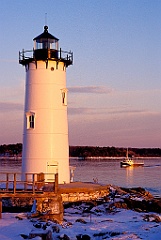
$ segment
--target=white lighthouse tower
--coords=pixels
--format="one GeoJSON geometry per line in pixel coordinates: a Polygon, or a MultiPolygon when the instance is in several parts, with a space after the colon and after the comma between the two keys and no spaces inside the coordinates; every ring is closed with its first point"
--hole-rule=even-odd
{"type": "Polygon", "coordinates": [[[58,173],[58,179],[59,183],[70,183],[69,162],[68,126],[67,115],[67,99],[66,76],[66,68],[73,63],[73,56],[72,52],[65,52],[59,49],[59,40],[48,32],[48,27],[45,25],[43,33],[33,39],[34,41],[34,47],[32,51],[23,51],[19,53],[19,63],[26,67],[26,89],[25,98],[24,121],[23,143],[22,164],[22,174],[29,173],[48,173],[44,176],[48,176],[49,180],[55,173],[58,173]]]}

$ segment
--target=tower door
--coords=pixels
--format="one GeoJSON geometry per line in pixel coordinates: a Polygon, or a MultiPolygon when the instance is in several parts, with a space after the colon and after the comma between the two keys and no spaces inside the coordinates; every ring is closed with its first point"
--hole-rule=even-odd
{"type": "Polygon", "coordinates": [[[47,182],[53,182],[55,179],[55,174],[58,173],[58,162],[54,161],[50,162],[47,162],[47,180],[46,178],[47,182]]]}

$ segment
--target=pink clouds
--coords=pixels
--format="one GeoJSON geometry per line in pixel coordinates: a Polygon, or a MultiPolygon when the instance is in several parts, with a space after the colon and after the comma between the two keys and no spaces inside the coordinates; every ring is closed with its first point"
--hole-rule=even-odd
{"type": "Polygon", "coordinates": [[[108,94],[112,92],[114,90],[112,89],[108,88],[105,86],[73,86],[75,87],[70,87],[68,88],[70,92],[75,93],[86,93],[101,94],[108,94]]]}

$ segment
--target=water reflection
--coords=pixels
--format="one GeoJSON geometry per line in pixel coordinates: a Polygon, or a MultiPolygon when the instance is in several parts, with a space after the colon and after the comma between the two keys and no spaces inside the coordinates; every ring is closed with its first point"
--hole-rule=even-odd
{"type": "Polygon", "coordinates": [[[132,166],[128,166],[130,167],[126,167],[126,180],[127,186],[132,185],[133,185],[134,180],[133,182],[134,173],[133,170],[134,172],[134,167],[132,166]]]}
{"type": "Polygon", "coordinates": [[[19,159],[1,159],[0,162],[0,172],[21,172],[21,167],[22,161],[19,159]]]}

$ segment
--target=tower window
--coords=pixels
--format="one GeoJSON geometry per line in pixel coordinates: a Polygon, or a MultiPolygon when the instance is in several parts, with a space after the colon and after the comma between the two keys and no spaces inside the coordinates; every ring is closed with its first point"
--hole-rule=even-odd
{"type": "Polygon", "coordinates": [[[34,128],[34,115],[30,115],[32,116],[29,116],[29,124],[30,128],[34,128]]]}
{"type": "Polygon", "coordinates": [[[66,93],[64,92],[62,92],[62,102],[64,106],[65,104],[65,103],[66,95],[65,97],[66,93]]]}
{"type": "Polygon", "coordinates": [[[27,114],[26,112],[27,122],[27,129],[34,129],[35,127],[35,113],[28,112],[27,114]]]}
{"type": "Polygon", "coordinates": [[[67,106],[67,89],[62,89],[62,104],[63,106],[67,106]]]}

